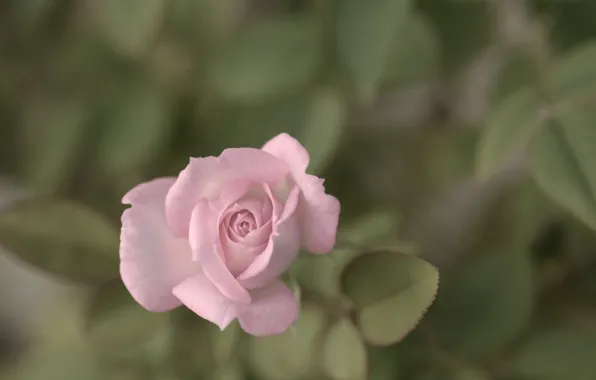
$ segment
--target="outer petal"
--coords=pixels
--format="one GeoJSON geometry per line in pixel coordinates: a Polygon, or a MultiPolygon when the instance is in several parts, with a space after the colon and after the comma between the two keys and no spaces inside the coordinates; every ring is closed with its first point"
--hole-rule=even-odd
{"type": "Polygon", "coordinates": [[[206,276],[223,295],[236,302],[249,303],[251,300],[249,293],[240,284],[225,265],[222,249],[219,238],[218,219],[218,215],[214,214],[215,208],[210,205],[209,201],[203,199],[198,202],[192,214],[192,219],[190,225],[190,242],[192,249],[194,255],[201,266],[206,276]]]}
{"type": "Polygon", "coordinates": [[[213,157],[201,158],[192,158],[188,166],[183,170],[167,195],[166,204],[166,213],[168,222],[176,236],[188,236],[188,230],[192,212],[199,199],[206,198],[212,200],[219,195],[222,190],[222,186],[229,182],[241,180],[259,183],[274,183],[278,181],[289,173],[289,167],[285,162],[270,154],[258,149],[246,148],[233,148],[224,150],[218,158],[213,157]]]}
{"type": "Polygon", "coordinates": [[[122,199],[122,204],[154,204],[162,202],[165,202],[165,197],[176,180],[176,177],[162,177],[138,185],[129,191],[122,199]]]}
{"type": "Polygon", "coordinates": [[[282,333],[288,329],[290,325],[296,321],[298,314],[298,304],[295,296],[287,286],[279,280],[274,280],[265,287],[251,292],[253,299],[253,303],[238,308],[237,314],[240,324],[244,331],[255,336],[263,336],[274,335],[282,333]]]}
{"type": "Polygon", "coordinates": [[[315,176],[302,173],[294,176],[296,182],[302,191],[302,197],[300,206],[302,239],[302,243],[305,248],[311,252],[317,254],[323,254],[331,252],[335,244],[340,211],[341,209],[339,201],[334,197],[325,193],[323,184],[323,180],[315,176]]]}
{"type": "Polygon", "coordinates": [[[167,311],[176,307],[180,306],[180,302],[172,293],[173,288],[179,283],[198,271],[198,267],[192,262],[192,254],[187,239],[175,239],[169,232],[164,213],[165,195],[174,179],[159,179],[137,186],[124,197],[123,202],[133,202],[133,207],[124,211],[122,218],[121,240],[120,247],[120,271],[123,282],[135,300],[146,309],[157,312],[167,311]]]}
{"type": "Polygon", "coordinates": [[[264,150],[286,161],[291,167],[295,183],[302,189],[302,198],[300,208],[302,219],[303,244],[310,252],[318,254],[328,253],[334,248],[340,209],[340,203],[336,198],[325,193],[323,181],[317,177],[305,173],[309,158],[308,153],[302,145],[294,138],[284,133],[274,138],[264,145],[264,150]]]}
{"type": "Polygon", "coordinates": [[[221,330],[225,329],[236,317],[234,308],[230,300],[223,295],[204,274],[201,273],[184,281],[173,290],[173,294],[186,306],[194,312],[205,319],[219,326],[221,330]]]}
{"type": "MultiPolygon", "coordinates": [[[[289,196],[280,217],[273,220],[274,225],[273,232],[266,248],[238,278],[238,279],[243,286],[250,289],[260,287],[266,284],[286,271],[296,258],[300,249],[300,228],[298,215],[296,213],[300,192],[298,187],[294,187],[289,196]]],[[[269,189],[267,189],[271,197],[273,197],[269,189]]]]}
{"type": "Polygon", "coordinates": [[[267,142],[262,148],[262,150],[282,159],[289,164],[293,171],[304,172],[309,164],[309,152],[302,146],[298,140],[286,133],[281,133],[267,142]]]}

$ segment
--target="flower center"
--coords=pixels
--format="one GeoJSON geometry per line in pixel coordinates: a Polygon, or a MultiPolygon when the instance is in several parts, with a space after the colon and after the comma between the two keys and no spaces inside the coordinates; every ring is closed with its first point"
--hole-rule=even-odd
{"type": "Polygon", "coordinates": [[[254,216],[249,210],[243,210],[235,213],[232,217],[230,221],[231,227],[239,237],[244,237],[257,228],[257,224],[254,216]]]}

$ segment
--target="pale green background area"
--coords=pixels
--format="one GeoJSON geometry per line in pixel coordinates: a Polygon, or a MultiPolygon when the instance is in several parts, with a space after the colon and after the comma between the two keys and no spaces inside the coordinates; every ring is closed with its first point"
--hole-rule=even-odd
{"type": "Polygon", "coordinates": [[[596,378],[596,151],[596,1],[577,0],[0,0],[0,380],[590,380],[596,378]],[[164,314],[147,313],[133,302],[118,279],[118,243],[122,195],[137,183],[157,177],[178,175],[192,157],[219,155],[225,147],[258,147],[278,133],[288,132],[309,149],[311,161],[308,171],[325,179],[326,190],[340,199],[342,208],[337,246],[330,256],[314,256],[304,251],[285,279],[302,302],[300,319],[281,336],[259,339],[248,337],[235,323],[223,332],[183,308],[164,314]]]}

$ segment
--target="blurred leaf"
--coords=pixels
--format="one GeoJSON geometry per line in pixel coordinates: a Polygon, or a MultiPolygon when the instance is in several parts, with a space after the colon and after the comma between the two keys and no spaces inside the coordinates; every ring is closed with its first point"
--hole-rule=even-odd
{"type": "Polygon", "coordinates": [[[214,361],[221,366],[227,365],[234,354],[237,350],[241,335],[242,332],[238,323],[232,323],[223,331],[213,324],[208,325],[208,329],[213,337],[213,342],[212,346],[214,361]]]}
{"type": "Polygon", "coordinates": [[[41,348],[37,348],[25,355],[9,373],[7,380],[62,380],[69,379],[92,380],[101,380],[104,378],[92,355],[84,343],[80,341],[74,341],[69,337],[63,337],[61,345],[51,349],[41,348]]]}
{"type": "Polygon", "coordinates": [[[491,380],[490,375],[484,371],[473,368],[460,368],[456,369],[450,368],[434,368],[423,372],[418,376],[414,380],[491,380]]]}
{"type": "Polygon", "coordinates": [[[204,139],[206,154],[219,155],[221,151],[229,147],[247,147],[260,148],[270,139],[283,131],[299,139],[306,122],[309,109],[313,99],[307,94],[300,93],[280,97],[255,105],[234,105],[215,110],[216,118],[215,125],[209,125],[201,129],[202,138],[204,139]]]}
{"type": "Polygon", "coordinates": [[[320,56],[319,40],[316,31],[306,19],[296,18],[279,18],[265,21],[251,25],[233,39],[216,54],[208,72],[208,79],[210,84],[216,92],[232,101],[251,102],[273,97],[282,93],[306,86],[315,74],[319,64],[320,56]]]}
{"type": "Polygon", "coordinates": [[[338,92],[331,89],[323,89],[314,94],[308,115],[305,124],[299,137],[300,142],[305,146],[310,155],[309,172],[315,174],[320,173],[325,167],[336,151],[341,141],[341,137],[347,113],[346,105],[338,92]]]}
{"type": "Polygon", "coordinates": [[[229,364],[231,363],[225,363],[225,366],[218,368],[210,378],[212,380],[244,380],[246,377],[242,367],[237,363],[229,364]]]}
{"type": "Polygon", "coordinates": [[[431,79],[438,74],[439,70],[438,64],[439,64],[440,45],[435,31],[427,18],[420,13],[415,13],[405,18],[403,23],[399,25],[397,36],[394,42],[393,51],[389,59],[389,63],[385,69],[383,80],[386,84],[395,85],[407,85],[431,79]]]}
{"type": "Polygon", "coordinates": [[[596,362],[593,354],[596,350],[596,336],[594,332],[562,329],[554,329],[545,331],[534,335],[520,346],[515,352],[509,369],[515,374],[530,379],[550,380],[591,379],[596,377],[596,362]]]}
{"type": "Polygon", "coordinates": [[[296,273],[298,283],[306,289],[326,298],[339,298],[342,296],[341,291],[340,279],[342,271],[345,267],[352,259],[361,253],[351,248],[341,248],[337,247],[331,254],[321,256],[301,255],[294,265],[292,270],[296,273]]]}
{"type": "Polygon", "coordinates": [[[540,106],[540,98],[534,90],[525,88],[508,97],[499,104],[490,117],[478,147],[476,163],[477,176],[482,179],[487,179],[494,174],[518,154],[525,152],[526,147],[537,128],[539,122],[538,113],[540,106]]]}
{"type": "Polygon", "coordinates": [[[22,150],[27,154],[22,155],[24,175],[34,188],[50,192],[55,191],[68,177],[78,154],[79,145],[87,129],[86,123],[89,117],[87,106],[81,102],[73,100],[61,100],[39,99],[33,101],[25,107],[23,116],[22,133],[22,150]]]}
{"type": "Polygon", "coordinates": [[[434,300],[437,290],[439,278],[438,272],[433,266],[422,260],[411,255],[393,252],[377,252],[363,255],[355,259],[345,270],[342,283],[342,288],[344,292],[354,303],[358,311],[358,321],[359,327],[366,341],[372,345],[381,346],[389,345],[399,341],[416,326],[434,300]]]}
{"type": "Polygon", "coordinates": [[[15,1],[14,9],[15,15],[20,24],[27,30],[33,30],[46,20],[46,19],[56,7],[61,5],[64,1],[60,0],[29,0],[27,1],[15,1]]]}
{"type": "Polygon", "coordinates": [[[367,371],[367,353],[366,348],[358,331],[349,319],[338,319],[330,328],[327,334],[322,348],[323,352],[322,357],[324,369],[331,379],[336,380],[350,380],[365,379],[367,371]]]}
{"type": "Polygon", "coordinates": [[[219,349],[214,350],[213,347],[218,344],[216,336],[213,332],[212,324],[204,320],[186,308],[179,308],[171,313],[172,317],[171,323],[172,333],[171,345],[169,349],[171,365],[175,373],[176,377],[180,380],[193,380],[206,377],[210,375],[216,366],[214,351],[219,351],[217,357],[224,351],[219,349]]]}
{"type": "Polygon", "coordinates": [[[135,302],[120,280],[116,280],[101,287],[94,295],[86,312],[87,319],[86,324],[86,339],[94,351],[102,357],[110,360],[127,359],[142,359],[154,363],[159,362],[165,355],[165,349],[168,336],[168,320],[166,315],[162,313],[153,313],[146,310],[135,302]]]}
{"type": "Polygon", "coordinates": [[[397,353],[394,348],[387,348],[371,347],[367,349],[368,355],[368,380],[393,380],[399,378],[400,361],[397,353]]]}
{"type": "Polygon", "coordinates": [[[409,0],[342,0],[337,2],[337,20],[336,41],[339,58],[341,62],[345,67],[355,86],[359,99],[363,102],[367,103],[373,100],[376,95],[378,86],[391,54],[399,28],[407,19],[411,3],[409,0]]]}
{"type": "Polygon", "coordinates": [[[448,78],[456,74],[472,60],[475,55],[489,44],[493,35],[493,21],[495,16],[490,4],[483,1],[450,1],[418,0],[416,6],[428,16],[437,32],[443,52],[441,59],[444,73],[448,78]]]}
{"type": "Polygon", "coordinates": [[[302,308],[294,332],[290,330],[282,334],[269,337],[250,339],[247,353],[250,367],[256,377],[265,380],[289,380],[305,378],[312,378],[316,373],[313,364],[318,356],[317,350],[326,318],[324,314],[316,308],[306,306],[302,308]]]}
{"type": "Polygon", "coordinates": [[[340,226],[338,233],[339,241],[345,241],[350,243],[364,246],[368,246],[372,248],[396,239],[399,226],[398,218],[395,212],[387,210],[372,212],[359,218],[359,219],[347,226],[340,226]]]}
{"type": "Polygon", "coordinates": [[[531,148],[532,173],[538,184],[551,198],[592,228],[596,229],[596,172],[593,167],[596,162],[596,129],[593,125],[596,121],[596,113],[592,107],[579,107],[572,104],[556,109],[555,113],[532,143],[531,148]]]}
{"type": "Polygon", "coordinates": [[[105,0],[93,4],[94,9],[94,13],[98,19],[100,32],[113,47],[117,51],[126,55],[137,57],[143,54],[149,49],[161,28],[163,19],[165,12],[166,0],[105,0]]]}
{"type": "Polygon", "coordinates": [[[104,168],[110,173],[117,172],[125,172],[146,163],[160,153],[160,148],[167,146],[167,138],[170,131],[170,124],[173,102],[165,92],[165,90],[154,84],[140,82],[134,84],[114,99],[113,103],[108,110],[107,123],[103,126],[98,149],[99,159],[104,168]]]}
{"type": "Polygon", "coordinates": [[[72,296],[57,299],[55,304],[48,308],[44,309],[44,317],[40,320],[41,326],[27,326],[33,330],[28,331],[34,339],[28,350],[22,352],[23,356],[16,358],[6,380],[62,380],[69,379],[92,380],[102,380],[101,371],[91,351],[83,338],[80,319],[81,313],[81,305],[77,298],[72,296]]]}
{"type": "Polygon", "coordinates": [[[529,50],[522,48],[511,51],[506,55],[505,60],[498,73],[498,77],[495,81],[492,97],[496,102],[500,102],[507,98],[510,94],[517,92],[536,84],[537,79],[536,64],[535,60],[528,51],[529,50]]]}
{"type": "Polygon", "coordinates": [[[497,353],[512,343],[528,324],[532,314],[534,302],[534,277],[530,258],[525,252],[515,251],[511,252],[495,251],[477,258],[454,275],[451,281],[444,282],[435,303],[429,315],[429,319],[442,347],[458,355],[468,358],[483,358],[497,353]]]}
{"type": "Polygon", "coordinates": [[[552,78],[553,94],[556,99],[565,101],[570,98],[577,98],[586,95],[596,95],[596,68],[594,64],[596,57],[596,39],[579,45],[560,57],[556,61],[553,69],[552,78]]]}
{"type": "Polygon", "coordinates": [[[0,243],[16,256],[37,268],[62,278],[83,283],[100,283],[118,276],[118,260],[117,256],[119,240],[118,232],[100,215],[80,204],[56,200],[25,200],[0,212],[0,243]]]}

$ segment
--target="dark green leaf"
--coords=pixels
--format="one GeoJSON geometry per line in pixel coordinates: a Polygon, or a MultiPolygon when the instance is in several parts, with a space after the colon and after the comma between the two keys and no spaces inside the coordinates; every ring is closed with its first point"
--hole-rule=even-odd
{"type": "Polygon", "coordinates": [[[377,88],[382,77],[392,51],[399,28],[409,15],[411,0],[339,0],[337,4],[337,21],[336,40],[339,58],[350,76],[356,88],[359,98],[364,102],[370,102],[376,96],[377,88]]]}
{"type": "Polygon", "coordinates": [[[208,79],[213,89],[225,98],[235,101],[256,101],[271,97],[306,86],[316,72],[320,58],[320,48],[318,36],[312,24],[305,19],[297,18],[282,18],[264,21],[250,26],[227,44],[216,54],[208,72],[208,79]]]}
{"type": "Polygon", "coordinates": [[[102,133],[98,149],[99,158],[104,169],[110,173],[117,172],[123,172],[146,163],[159,154],[162,147],[166,146],[172,114],[173,101],[165,91],[158,86],[144,82],[134,84],[115,99],[114,103],[108,110],[107,123],[102,128],[102,133]]]}
{"type": "Polygon", "coordinates": [[[529,255],[519,251],[508,252],[504,251],[495,251],[477,258],[452,277],[451,281],[444,283],[437,299],[429,315],[429,319],[442,346],[455,354],[468,358],[482,358],[499,352],[513,342],[528,324],[532,314],[534,302],[534,277],[529,255]]]}
{"type": "Polygon", "coordinates": [[[13,205],[9,208],[0,212],[0,243],[17,257],[40,269],[62,278],[85,283],[99,283],[118,277],[118,249],[119,239],[118,232],[103,217],[92,210],[79,204],[62,201],[27,200],[13,205]]]}
{"type": "Polygon", "coordinates": [[[92,4],[93,11],[98,20],[100,32],[113,47],[117,51],[126,55],[136,57],[143,54],[149,49],[160,30],[165,12],[166,0],[106,0],[92,4]]]}
{"type": "Polygon", "coordinates": [[[405,22],[399,25],[398,36],[395,40],[391,55],[387,66],[384,73],[383,80],[387,85],[406,85],[434,79],[439,71],[439,58],[440,48],[438,39],[435,31],[430,23],[422,14],[415,13],[406,18],[405,22]]]}
{"type": "Polygon", "coordinates": [[[249,342],[248,352],[249,366],[257,377],[264,380],[289,380],[305,378],[311,378],[316,373],[313,364],[317,357],[316,349],[320,343],[319,339],[325,324],[325,315],[318,309],[306,306],[302,308],[300,315],[295,327],[280,335],[262,338],[252,338],[249,342]]]}
{"type": "Polygon", "coordinates": [[[80,143],[87,129],[86,124],[89,114],[85,104],[74,100],[61,100],[39,99],[31,102],[23,111],[23,124],[21,128],[23,149],[26,153],[23,157],[24,174],[33,187],[39,189],[50,192],[54,191],[67,179],[76,160],[80,143]]]}
{"type": "Polygon", "coordinates": [[[554,200],[592,228],[596,229],[596,172],[594,168],[596,164],[596,129],[593,125],[596,121],[596,113],[593,108],[577,106],[569,103],[556,109],[553,116],[543,128],[541,132],[534,140],[531,145],[532,173],[539,186],[554,200]]]}
{"type": "Polygon", "coordinates": [[[345,270],[342,283],[342,288],[344,292],[354,303],[358,311],[358,321],[361,332],[368,343],[380,346],[389,345],[399,341],[416,326],[434,300],[437,290],[439,277],[436,269],[428,263],[411,255],[393,252],[377,252],[363,255],[355,259],[345,270]]]}
{"type": "Polygon", "coordinates": [[[476,173],[479,178],[486,179],[500,170],[512,159],[517,155],[525,152],[530,141],[538,128],[541,99],[533,89],[522,89],[508,97],[497,106],[490,117],[478,147],[476,163],[476,173]]]}
{"type": "Polygon", "coordinates": [[[87,311],[86,332],[86,338],[91,348],[102,357],[110,359],[143,359],[154,363],[163,359],[165,355],[166,342],[169,336],[167,315],[162,313],[153,313],[144,309],[135,302],[120,280],[102,286],[94,295],[87,311]]]}
{"type": "Polygon", "coordinates": [[[297,137],[309,152],[310,160],[308,171],[314,174],[320,173],[333,156],[341,141],[341,137],[347,114],[346,105],[340,94],[336,91],[331,89],[324,89],[315,93],[311,102],[310,109],[301,134],[297,137]]]}
{"type": "Polygon", "coordinates": [[[593,63],[596,59],[596,42],[590,40],[590,42],[582,44],[563,55],[555,62],[552,78],[553,94],[556,99],[564,101],[570,98],[576,98],[588,95],[593,96],[596,92],[596,68],[593,63]]]}
{"type": "Polygon", "coordinates": [[[593,354],[596,350],[596,336],[594,332],[573,330],[555,329],[536,334],[524,343],[515,351],[511,366],[511,371],[523,378],[546,380],[558,380],[583,379],[587,380],[596,377],[596,362],[593,354]]]}

